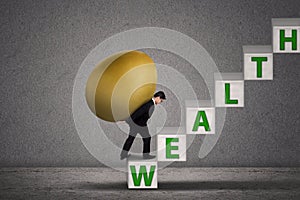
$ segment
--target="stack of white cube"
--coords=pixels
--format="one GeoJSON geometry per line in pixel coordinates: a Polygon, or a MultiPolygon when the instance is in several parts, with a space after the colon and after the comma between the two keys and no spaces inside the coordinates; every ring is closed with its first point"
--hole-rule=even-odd
{"type": "Polygon", "coordinates": [[[300,18],[295,19],[272,19],[273,33],[273,45],[255,45],[243,46],[244,62],[244,73],[218,73],[214,74],[215,82],[215,101],[202,100],[198,101],[186,101],[186,126],[184,131],[178,131],[179,129],[175,127],[167,127],[162,129],[157,136],[157,158],[149,160],[144,160],[140,158],[128,158],[128,188],[151,188],[157,188],[158,166],[158,162],[163,162],[186,161],[187,157],[186,153],[187,149],[187,136],[198,134],[215,134],[215,107],[244,107],[244,80],[273,80],[273,53],[300,53],[300,18]]]}

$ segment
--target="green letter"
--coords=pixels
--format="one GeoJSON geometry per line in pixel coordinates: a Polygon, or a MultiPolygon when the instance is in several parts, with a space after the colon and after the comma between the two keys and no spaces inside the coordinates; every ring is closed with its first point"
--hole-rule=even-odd
{"type": "Polygon", "coordinates": [[[170,158],[170,159],[174,158],[178,159],[179,157],[179,155],[177,154],[171,154],[171,150],[178,150],[178,146],[171,146],[171,142],[179,142],[179,138],[166,138],[166,158],[170,158]]]}
{"type": "Polygon", "coordinates": [[[285,42],[292,42],[292,50],[297,50],[297,30],[292,30],[292,37],[285,37],[285,30],[280,30],[280,50],[285,50],[285,42]]]}
{"type": "Polygon", "coordinates": [[[198,111],[194,124],[193,129],[193,131],[198,131],[198,127],[200,126],[204,126],[205,130],[205,131],[209,131],[211,130],[209,125],[205,111],[198,111]],[[203,120],[203,122],[200,122],[201,116],[203,120]]]}
{"type": "Polygon", "coordinates": [[[147,174],[146,166],[143,165],[141,166],[140,167],[139,173],[137,178],[135,166],[133,165],[131,165],[130,168],[134,184],[134,186],[140,186],[142,175],[144,178],[145,186],[151,186],[152,181],[154,172],[155,170],[155,165],[151,166],[150,169],[149,178],[147,174]]]}
{"type": "Polygon", "coordinates": [[[230,84],[229,83],[225,83],[225,103],[228,104],[238,104],[238,100],[237,99],[233,100],[230,99],[230,84]]]}
{"type": "Polygon", "coordinates": [[[253,57],[252,56],[251,61],[256,61],[257,63],[257,78],[261,78],[262,76],[262,63],[263,61],[267,61],[267,57],[253,57]]]}

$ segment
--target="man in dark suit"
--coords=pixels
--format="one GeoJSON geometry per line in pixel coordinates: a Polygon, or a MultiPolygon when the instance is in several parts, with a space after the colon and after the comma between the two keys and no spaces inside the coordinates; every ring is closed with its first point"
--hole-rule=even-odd
{"type": "Polygon", "coordinates": [[[160,103],[164,101],[166,98],[164,92],[160,91],[156,93],[155,93],[152,99],[151,99],[144,104],[140,107],[134,112],[131,115],[126,121],[129,125],[130,129],[129,135],[124,144],[123,149],[120,155],[120,159],[122,160],[125,158],[129,157],[128,151],[129,151],[135,138],[138,132],[142,137],[143,141],[143,158],[146,159],[150,159],[156,157],[154,156],[149,154],[150,152],[150,145],[151,137],[147,126],[147,122],[148,120],[151,116],[154,110],[155,105],[160,103]]]}

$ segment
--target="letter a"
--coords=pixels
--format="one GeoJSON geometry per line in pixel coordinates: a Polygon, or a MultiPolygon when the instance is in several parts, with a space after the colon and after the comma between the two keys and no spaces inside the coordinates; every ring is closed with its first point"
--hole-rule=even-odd
{"type": "Polygon", "coordinates": [[[198,127],[200,126],[204,126],[206,132],[207,131],[211,131],[208,120],[207,119],[206,112],[204,111],[198,111],[194,124],[193,129],[193,131],[198,131],[198,127]],[[200,120],[202,117],[203,121],[201,122],[200,120]]]}

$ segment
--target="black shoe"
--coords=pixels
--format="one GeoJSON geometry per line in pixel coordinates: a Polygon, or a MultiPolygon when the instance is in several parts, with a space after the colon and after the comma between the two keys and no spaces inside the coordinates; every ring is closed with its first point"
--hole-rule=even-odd
{"type": "Polygon", "coordinates": [[[144,153],[143,155],[143,159],[152,159],[156,157],[157,156],[151,155],[148,153],[144,153]]]}
{"type": "Polygon", "coordinates": [[[127,151],[122,151],[120,155],[120,160],[122,160],[126,158],[130,157],[130,153],[129,155],[127,151]]]}

